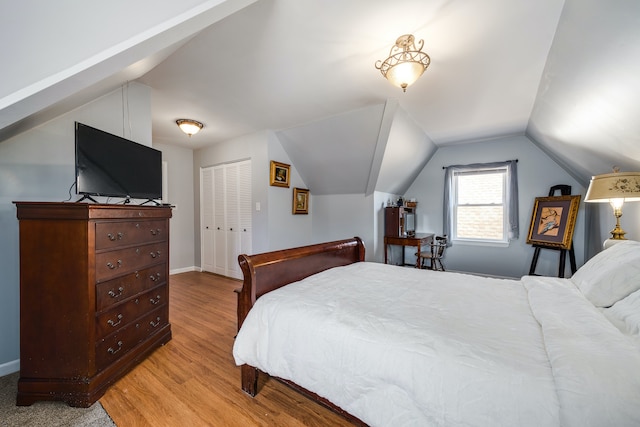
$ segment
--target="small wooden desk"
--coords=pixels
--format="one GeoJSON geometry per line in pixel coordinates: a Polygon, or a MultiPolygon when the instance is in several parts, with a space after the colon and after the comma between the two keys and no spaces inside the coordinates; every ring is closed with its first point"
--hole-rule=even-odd
{"type": "MultiPolygon", "coordinates": [[[[406,246],[417,247],[417,252],[421,252],[421,247],[428,245],[432,241],[434,234],[432,233],[416,233],[415,236],[409,237],[399,237],[385,236],[384,239],[385,265],[388,263],[388,251],[387,249],[388,245],[398,245],[402,246],[402,265],[405,265],[404,256],[404,250],[406,246]]],[[[417,256],[415,267],[420,269],[420,258],[417,256]]]]}

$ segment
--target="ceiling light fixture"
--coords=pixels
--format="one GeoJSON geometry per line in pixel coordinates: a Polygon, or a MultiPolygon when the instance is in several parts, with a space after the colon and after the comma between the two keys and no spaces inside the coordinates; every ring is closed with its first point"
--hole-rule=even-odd
{"type": "Polygon", "coordinates": [[[416,48],[414,35],[409,34],[400,36],[390,50],[389,57],[383,61],[377,61],[375,67],[380,70],[381,74],[394,85],[403,89],[403,92],[420,77],[430,64],[430,58],[426,53],[422,52],[424,41],[420,39],[418,48],[416,48]]]}
{"type": "Polygon", "coordinates": [[[182,131],[190,137],[198,132],[202,129],[204,125],[200,122],[194,120],[188,119],[177,119],[176,123],[182,131]]]}
{"type": "Polygon", "coordinates": [[[609,202],[613,209],[614,215],[616,218],[616,226],[611,232],[612,237],[605,242],[604,246],[607,247],[613,241],[625,240],[625,231],[620,228],[620,219],[624,202],[636,201],[640,201],[640,172],[619,172],[619,168],[614,167],[614,172],[612,173],[593,176],[585,197],[585,202],[609,202]]]}

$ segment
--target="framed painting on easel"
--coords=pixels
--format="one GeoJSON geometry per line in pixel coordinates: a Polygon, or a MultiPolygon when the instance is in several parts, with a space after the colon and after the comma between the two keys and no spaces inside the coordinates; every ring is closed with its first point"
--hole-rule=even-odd
{"type": "Polygon", "coordinates": [[[571,249],[574,230],[581,196],[579,195],[562,195],[564,196],[538,197],[535,200],[527,241],[528,244],[532,244],[536,246],[547,247],[559,249],[571,249]]]}

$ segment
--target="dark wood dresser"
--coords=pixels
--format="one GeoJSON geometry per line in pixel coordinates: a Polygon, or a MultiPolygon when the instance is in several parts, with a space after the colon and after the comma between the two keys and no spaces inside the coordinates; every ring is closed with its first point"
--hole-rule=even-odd
{"type": "Polygon", "coordinates": [[[157,348],[170,340],[168,273],[170,207],[72,203],[16,202],[20,233],[20,376],[18,384],[17,405],[28,405],[40,400],[60,400],[72,406],[88,407],[101,397],[107,388],[157,348]]]}

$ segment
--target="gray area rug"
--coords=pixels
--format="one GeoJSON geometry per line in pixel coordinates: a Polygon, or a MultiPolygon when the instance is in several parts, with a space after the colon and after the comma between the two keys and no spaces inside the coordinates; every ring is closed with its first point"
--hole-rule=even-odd
{"type": "Polygon", "coordinates": [[[20,373],[15,373],[0,378],[0,427],[34,426],[59,427],[67,426],[114,427],[115,423],[111,419],[98,401],[89,408],[73,408],[62,402],[37,402],[30,406],[16,406],[17,384],[20,373]]]}

